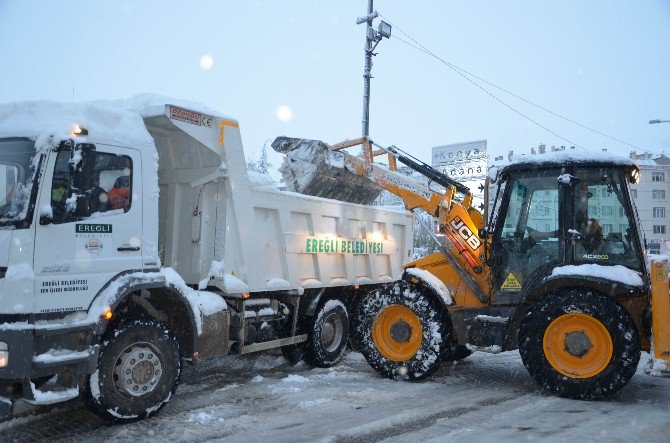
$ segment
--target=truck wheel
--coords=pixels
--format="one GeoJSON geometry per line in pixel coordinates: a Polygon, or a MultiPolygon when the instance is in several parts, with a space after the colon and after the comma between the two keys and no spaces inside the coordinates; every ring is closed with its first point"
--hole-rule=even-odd
{"type": "Polygon", "coordinates": [[[346,348],[348,337],[349,320],[346,308],[340,300],[328,300],[328,301],[319,308],[315,314],[314,321],[311,327],[308,340],[305,351],[305,361],[313,366],[326,368],[337,364],[342,357],[346,348]]]}
{"type": "Polygon", "coordinates": [[[453,362],[462,360],[466,358],[473,353],[465,346],[456,344],[453,344],[451,348],[447,353],[445,357],[445,362],[453,362]]]}
{"type": "Polygon", "coordinates": [[[523,363],[532,377],[549,392],[567,398],[586,400],[596,400],[609,397],[626,385],[635,372],[640,356],[640,346],[637,329],[625,310],[611,298],[586,289],[572,288],[558,290],[538,301],[524,317],[518,333],[519,349],[523,363]]]}
{"type": "Polygon", "coordinates": [[[181,363],[179,347],[175,338],[165,326],[153,320],[143,319],[134,319],[122,324],[117,328],[108,332],[103,338],[97,371],[90,376],[85,389],[84,398],[87,405],[97,414],[110,421],[119,422],[133,421],[154,415],[167,403],[176,389],[180,377],[181,363]]]}
{"type": "Polygon", "coordinates": [[[363,346],[361,351],[372,368],[385,377],[400,380],[420,380],[428,376],[440,367],[451,344],[452,325],[448,313],[439,301],[410,282],[399,281],[371,292],[361,304],[359,312],[360,326],[360,334],[363,346]]]}

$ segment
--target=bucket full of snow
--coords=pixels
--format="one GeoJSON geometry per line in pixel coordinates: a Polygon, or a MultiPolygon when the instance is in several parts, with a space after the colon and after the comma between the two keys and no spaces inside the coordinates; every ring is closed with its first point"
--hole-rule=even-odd
{"type": "Polygon", "coordinates": [[[274,150],[286,155],[280,168],[279,168],[288,191],[353,203],[370,205],[383,190],[378,186],[364,177],[349,171],[345,166],[347,153],[340,151],[331,151],[330,146],[322,141],[316,140],[282,137],[277,137],[271,145],[274,150]]]}

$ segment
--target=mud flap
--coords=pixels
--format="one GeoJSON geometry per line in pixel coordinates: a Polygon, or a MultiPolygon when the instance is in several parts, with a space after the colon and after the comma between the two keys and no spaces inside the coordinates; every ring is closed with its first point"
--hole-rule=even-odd
{"type": "Polygon", "coordinates": [[[230,318],[229,311],[223,310],[208,316],[202,316],[202,332],[198,339],[199,347],[198,345],[200,358],[211,358],[226,355],[229,350],[229,328],[230,318]]]}

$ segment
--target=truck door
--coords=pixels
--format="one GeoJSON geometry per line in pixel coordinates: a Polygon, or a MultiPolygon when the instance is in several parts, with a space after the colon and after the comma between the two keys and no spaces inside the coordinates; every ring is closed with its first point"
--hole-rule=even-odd
{"type": "Polygon", "coordinates": [[[493,253],[499,263],[496,267],[495,284],[497,292],[508,293],[520,292],[533,273],[543,267],[560,262],[562,242],[558,239],[563,238],[560,214],[562,210],[559,201],[559,187],[557,178],[561,172],[557,170],[543,170],[525,174],[521,177],[510,179],[506,185],[505,196],[508,202],[505,214],[500,215],[504,217],[498,229],[499,236],[493,247],[493,253]]]}
{"type": "Polygon", "coordinates": [[[86,150],[80,145],[76,148],[64,147],[50,155],[37,207],[39,219],[36,229],[34,264],[35,282],[35,312],[74,311],[85,310],[98,292],[111,278],[122,272],[142,269],[141,249],[142,225],[141,158],[137,150],[103,145],[88,145],[86,150]]]}

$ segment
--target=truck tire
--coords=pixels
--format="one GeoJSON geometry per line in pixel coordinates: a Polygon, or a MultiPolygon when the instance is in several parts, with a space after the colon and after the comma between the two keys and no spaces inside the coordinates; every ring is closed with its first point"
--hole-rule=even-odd
{"type": "Polygon", "coordinates": [[[175,338],[165,326],[153,320],[145,319],[134,319],[122,323],[116,328],[104,335],[96,372],[90,376],[85,388],[84,399],[89,408],[102,417],[113,422],[127,422],[149,417],[157,413],[169,400],[175,391],[179,381],[181,370],[181,361],[179,347],[175,338]]]}
{"type": "Polygon", "coordinates": [[[632,320],[623,307],[609,297],[585,288],[566,288],[557,290],[538,301],[523,318],[518,335],[520,355],[525,366],[535,381],[548,391],[562,397],[584,400],[597,400],[610,397],[627,384],[636,370],[640,356],[640,346],[638,332],[632,320]]]}
{"type": "Polygon", "coordinates": [[[362,339],[362,353],[372,368],[385,377],[398,380],[420,380],[426,378],[441,366],[451,345],[452,327],[448,313],[442,304],[430,294],[425,292],[419,287],[407,281],[399,281],[372,291],[360,305],[358,314],[360,322],[359,333],[362,339]]]}
{"type": "Polygon", "coordinates": [[[348,313],[344,304],[338,300],[332,299],[327,301],[317,309],[314,317],[314,321],[309,329],[309,336],[305,351],[305,361],[312,366],[326,368],[337,364],[344,354],[348,342],[349,320],[348,313]]]}

